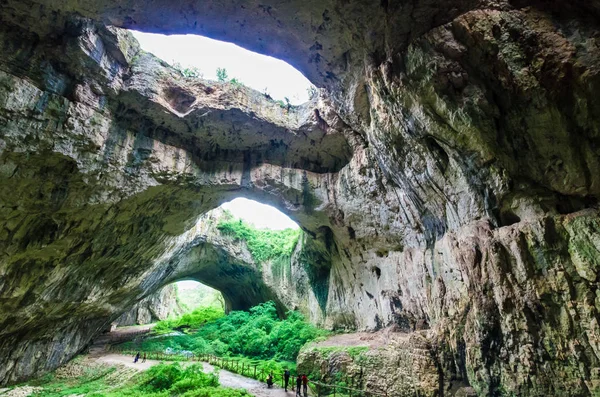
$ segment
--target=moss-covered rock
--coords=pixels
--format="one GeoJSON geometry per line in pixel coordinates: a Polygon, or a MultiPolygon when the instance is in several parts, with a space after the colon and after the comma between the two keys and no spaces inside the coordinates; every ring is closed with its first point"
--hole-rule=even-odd
{"type": "MultiPolygon", "coordinates": [[[[71,357],[115,317],[180,274],[195,274],[220,287],[233,303],[275,298],[286,308],[300,307],[312,320],[331,328],[374,330],[390,325],[411,334],[392,370],[402,380],[414,348],[429,352],[416,356],[424,365],[413,383],[424,392],[469,391],[467,383],[481,396],[584,396],[598,394],[598,197],[600,193],[599,130],[600,51],[598,45],[599,1],[416,1],[409,3],[356,1],[351,3],[290,1],[154,2],[152,8],[139,1],[4,1],[0,7],[0,226],[0,382],[12,382],[48,371],[71,357]],[[240,86],[190,79],[139,48],[127,33],[103,24],[185,33],[208,33],[290,60],[324,89],[319,97],[296,109],[284,109],[258,92],[240,86]],[[197,218],[237,194],[275,204],[298,221],[305,233],[284,272],[280,263],[264,264],[260,270],[244,257],[244,247],[198,233],[197,218]]],[[[337,353],[331,359],[348,367],[352,356],[337,353]]]]}

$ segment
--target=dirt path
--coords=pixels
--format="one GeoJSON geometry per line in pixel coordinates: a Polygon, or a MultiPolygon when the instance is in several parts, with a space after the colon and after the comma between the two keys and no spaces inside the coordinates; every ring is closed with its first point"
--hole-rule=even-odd
{"type": "Polygon", "coordinates": [[[363,332],[333,335],[322,341],[316,342],[312,342],[312,345],[319,347],[355,347],[364,346],[372,349],[387,345],[394,340],[404,339],[409,337],[408,334],[398,332],[394,332],[389,329],[385,329],[371,333],[363,332]]]}
{"type": "MultiPolygon", "coordinates": [[[[266,384],[222,369],[219,372],[219,378],[222,386],[236,388],[243,388],[256,397],[281,397],[288,396],[293,397],[295,394],[289,389],[287,393],[280,387],[274,386],[274,389],[268,389],[266,384]]],[[[96,361],[111,365],[123,365],[129,368],[133,368],[141,371],[149,369],[150,367],[159,363],[159,361],[153,360],[148,360],[144,363],[140,362],[133,364],[133,357],[117,354],[104,354],[97,357],[96,361]]],[[[212,365],[203,362],[204,372],[212,372],[214,368],[212,365]]],[[[191,362],[182,362],[182,365],[189,365],[191,362]]]]}

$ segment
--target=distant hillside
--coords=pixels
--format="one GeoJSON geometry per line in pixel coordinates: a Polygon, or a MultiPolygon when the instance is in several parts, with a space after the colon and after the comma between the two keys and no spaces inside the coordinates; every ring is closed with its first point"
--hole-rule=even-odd
{"type": "Polygon", "coordinates": [[[198,283],[196,288],[182,288],[178,286],[177,293],[178,300],[183,309],[190,312],[199,307],[205,307],[210,306],[215,307],[224,308],[224,302],[221,293],[214,289],[199,283],[198,283]]]}

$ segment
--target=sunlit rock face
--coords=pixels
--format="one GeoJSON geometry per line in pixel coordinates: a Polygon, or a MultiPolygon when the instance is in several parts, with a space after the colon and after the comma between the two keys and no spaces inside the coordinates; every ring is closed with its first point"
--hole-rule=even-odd
{"type": "MultiPolygon", "coordinates": [[[[314,321],[328,327],[370,330],[390,325],[425,337],[435,364],[426,366],[438,376],[439,388],[422,391],[436,396],[467,385],[480,395],[583,396],[598,394],[599,360],[597,282],[600,242],[598,219],[600,104],[594,97],[600,91],[599,2],[490,2],[476,1],[392,3],[272,2],[155,2],[152,8],[137,0],[104,2],[4,2],[1,7],[0,112],[0,379],[6,384],[40,374],[69,359],[100,330],[137,302],[157,290],[197,259],[201,249],[173,252],[197,225],[198,217],[240,193],[274,205],[293,217],[306,231],[289,267],[299,271],[281,279],[267,267],[253,270],[282,308],[300,308],[314,321]],[[140,49],[126,33],[103,24],[153,31],[208,34],[286,59],[324,89],[320,99],[288,111],[247,88],[186,79],[140,49]]],[[[233,245],[218,251],[231,262],[233,245]]]]}
{"type": "Polygon", "coordinates": [[[118,326],[139,325],[148,324],[162,320],[179,316],[185,313],[185,309],[179,305],[177,297],[177,289],[174,283],[166,286],[159,291],[145,298],[136,304],[136,305],[113,322],[113,324],[118,326]]]}

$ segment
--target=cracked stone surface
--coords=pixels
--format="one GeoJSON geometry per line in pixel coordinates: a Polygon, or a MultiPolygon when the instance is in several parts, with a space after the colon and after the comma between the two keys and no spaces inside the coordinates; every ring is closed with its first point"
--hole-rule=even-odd
{"type": "Polygon", "coordinates": [[[179,306],[177,299],[177,290],[174,284],[166,286],[159,291],[145,298],[136,304],[136,305],[113,322],[113,324],[120,326],[139,325],[150,324],[158,321],[180,316],[185,312],[183,308],[179,306]]]}
{"type": "MultiPolygon", "coordinates": [[[[0,383],[8,384],[39,375],[68,360],[111,321],[182,273],[215,282],[214,269],[247,269],[238,286],[258,285],[247,302],[273,297],[281,309],[299,308],[314,322],[330,328],[373,330],[391,325],[410,335],[402,350],[418,349],[429,361],[423,366],[421,395],[446,395],[465,387],[481,396],[591,396],[599,393],[598,312],[599,225],[598,221],[600,104],[595,98],[600,89],[599,1],[477,1],[352,2],[156,1],[150,8],[143,1],[5,1],[0,4],[0,383]],[[144,52],[122,27],[158,32],[207,34],[289,61],[321,88],[319,97],[299,107],[287,110],[246,87],[184,78],[166,64],[144,52]],[[198,239],[199,218],[236,195],[275,205],[303,227],[303,237],[289,264],[290,275],[244,259],[245,248],[237,243],[198,239]]],[[[240,288],[229,293],[230,308],[241,304],[240,288]]]]}

